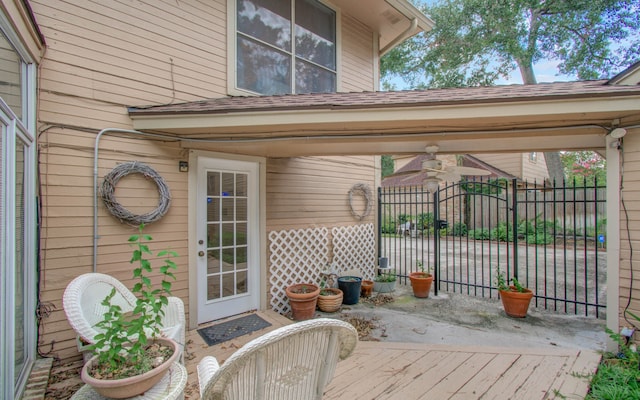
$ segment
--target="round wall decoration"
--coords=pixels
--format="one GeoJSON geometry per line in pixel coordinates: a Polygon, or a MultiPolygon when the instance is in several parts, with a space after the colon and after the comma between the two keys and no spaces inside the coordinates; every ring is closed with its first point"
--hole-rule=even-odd
{"type": "Polygon", "coordinates": [[[162,218],[168,211],[171,201],[170,191],[164,180],[154,169],[143,163],[134,161],[118,165],[104,177],[100,190],[100,195],[109,212],[122,222],[136,226],[143,223],[148,224],[156,221],[162,218]],[[144,214],[137,215],[128,210],[118,203],[115,197],[115,188],[121,178],[136,173],[142,174],[146,179],[150,179],[156,184],[159,195],[158,207],[152,211],[144,214]]]}
{"type": "Polygon", "coordinates": [[[350,210],[355,219],[360,220],[360,221],[369,216],[372,210],[372,192],[370,188],[367,184],[363,183],[359,183],[354,185],[353,185],[348,194],[349,196],[349,204],[350,210]],[[358,195],[363,196],[365,203],[365,207],[364,211],[360,214],[354,210],[353,203],[353,195],[358,195]]]}

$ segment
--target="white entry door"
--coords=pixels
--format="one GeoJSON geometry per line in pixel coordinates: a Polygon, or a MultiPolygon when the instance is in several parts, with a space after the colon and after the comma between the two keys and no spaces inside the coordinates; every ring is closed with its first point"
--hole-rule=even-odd
{"type": "Polygon", "coordinates": [[[260,274],[259,233],[259,163],[199,157],[198,162],[197,216],[198,302],[198,324],[256,309],[259,305],[259,278],[260,274]]]}

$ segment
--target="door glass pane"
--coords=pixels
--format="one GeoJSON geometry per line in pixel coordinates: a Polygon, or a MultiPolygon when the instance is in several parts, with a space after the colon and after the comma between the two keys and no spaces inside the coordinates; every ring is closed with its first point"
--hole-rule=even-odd
{"type": "Polygon", "coordinates": [[[26,282],[25,277],[26,273],[24,261],[25,250],[24,245],[25,197],[24,193],[25,189],[25,170],[24,166],[25,156],[25,145],[18,139],[16,139],[16,172],[15,201],[16,212],[15,217],[15,241],[16,245],[15,250],[15,293],[14,297],[15,305],[15,379],[17,380],[27,360],[25,327],[26,315],[26,295],[25,286],[26,282]]]}
{"type": "Polygon", "coordinates": [[[208,254],[207,263],[207,270],[208,274],[220,274],[221,270],[220,250],[210,250],[206,253],[208,254]]]}
{"type": "Polygon", "coordinates": [[[247,195],[248,182],[247,181],[247,175],[245,174],[240,174],[236,175],[236,195],[239,197],[246,197],[247,195]]]}
{"type": "Polygon", "coordinates": [[[223,173],[222,176],[222,196],[225,197],[229,196],[233,196],[235,195],[235,191],[234,174],[230,173],[223,173]]]}
{"type": "Polygon", "coordinates": [[[245,223],[237,223],[236,226],[236,245],[240,246],[242,245],[246,245],[247,243],[247,224],[245,223]]]}
{"type": "Polygon", "coordinates": [[[323,66],[332,70],[336,70],[335,41],[335,12],[316,1],[312,0],[296,0],[296,25],[295,29],[296,37],[296,56],[303,58],[307,60],[323,66]]]}
{"type": "Polygon", "coordinates": [[[291,47],[291,5],[290,1],[256,0],[237,0],[237,28],[239,32],[275,46],[286,51],[290,51],[291,47]]]}
{"type": "Polygon", "coordinates": [[[22,120],[23,117],[22,112],[22,63],[21,59],[2,31],[0,29],[0,97],[6,102],[17,117],[22,120]]]}
{"type": "Polygon", "coordinates": [[[222,221],[234,221],[235,217],[235,199],[233,198],[222,198],[222,221]]]}
{"type": "Polygon", "coordinates": [[[237,277],[236,288],[238,294],[246,293],[247,291],[247,271],[241,271],[236,274],[237,277]]]}
{"type": "Polygon", "coordinates": [[[209,172],[207,178],[207,195],[210,196],[219,196],[220,194],[220,173],[218,172],[209,172]]]}
{"type": "Polygon", "coordinates": [[[247,219],[247,199],[242,199],[240,198],[236,200],[236,218],[235,216],[236,221],[246,221],[247,219]]]}
{"type": "Polygon", "coordinates": [[[238,37],[237,48],[237,84],[238,88],[249,90],[258,93],[266,95],[281,94],[291,93],[291,65],[292,61],[290,55],[279,52],[274,49],[242,37],[238,37]]]}
{"type": "Polygon", "coordinates": [[[207,297],[209,300],[213,300],[221,298],[220,277],[219,273],[208,277],[207,280],[207,297]]]}
{"type": "Polygon", "coordinates": [[[210,223],[207,227],[207,248],[218,248],[221,246],[220,235],[220,224],[210,223]]]}
{"type": "Polygon", "coordinates": [[[207,212],[208,216],[207,217],[208,221],[220,221],[220,199],[218,198],[208,198],[207,201],[207,212]]]}

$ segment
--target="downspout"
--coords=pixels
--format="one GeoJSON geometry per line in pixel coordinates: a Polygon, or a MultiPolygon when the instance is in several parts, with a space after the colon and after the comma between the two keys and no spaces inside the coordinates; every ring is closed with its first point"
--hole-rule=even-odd
{"type": "Polygon", "coordinates": [[[382,57],[393,48],[403,41],[410,37],[417,27],[418,25],[418,19],[414,17],[411,21],[409,28],[393,39],[383,48],[380,51],[379,56],[382,57]]]}

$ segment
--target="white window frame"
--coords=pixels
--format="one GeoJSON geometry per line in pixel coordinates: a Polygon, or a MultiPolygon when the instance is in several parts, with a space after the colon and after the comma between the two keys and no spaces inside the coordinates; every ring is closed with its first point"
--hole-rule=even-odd
{"type": "MultiPolygon", "coordinates": [[[[258,96],[262,94],[237,87],[237,70],[236,66],[237,48],[237,42],[236,38],[237,28],[237,17],[236,13],[237,7],[237,0],[227,0],[227,91],[229,95],[236,96],[258,96]]],[[[335,35],[336,41],[335,45],[336,57],[336,92],[340,92],[342,88],[341,80],[342,70],[341,52],[342,48],[341,44],[342,40],[341,29],[341,13],[338,8],[326,1],[322,0],[317,0],[322,4],[334,11],[336,19],[336,30],[335,35]]]]}
{"type": "Polygon", "coordinates": [[[35,316],[37,297],[36,194],[36,137],[35,133],[36,97],[36,66],[4,14],[0,13],[0,29],[8,39],[21,59],[21,80],[22,102],[21,118],[18,118],[4,100],[0,97],[0,125],[2,125],[2,185],[2,206],[1,225],[3,230],[1,244],[0,301],[0,398],[9,399],[20,398],[24,391],[28,377],[36,357],[37,335],[37,324],[35,316]],[[25,313],[25,364],[20,371],[15,371],[15,303],[14,299],[16,250],[15,229],[16,208],[14,203],[16,182],[15,155],[18,138],[25,144],[24,163],[24,231],[23,243],[24,247],[23,262],[25,289],[24,309],[32,311],[25,313]]]}

